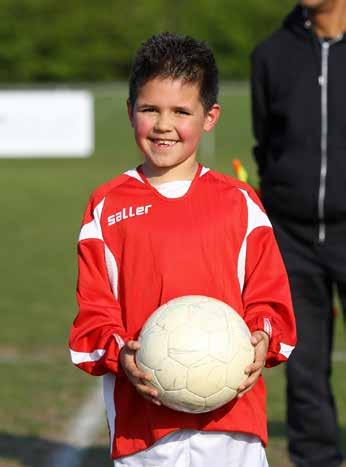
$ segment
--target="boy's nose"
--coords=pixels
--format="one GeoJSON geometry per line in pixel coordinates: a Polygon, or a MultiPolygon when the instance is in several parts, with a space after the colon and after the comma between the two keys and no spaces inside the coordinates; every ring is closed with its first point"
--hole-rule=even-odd
{"type": "Polygon", "coordinates": [[[170,116],[166,114],[160,114],[156,120],[155,125],[154,127],[155,131],[163,132],[167,132],[171,130],[172,128],[172,122],[170,116]]]}

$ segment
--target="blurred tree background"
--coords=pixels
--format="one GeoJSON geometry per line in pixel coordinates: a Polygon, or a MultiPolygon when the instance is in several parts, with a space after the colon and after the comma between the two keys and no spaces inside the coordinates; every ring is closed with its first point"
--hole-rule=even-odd
{"type": "Polygon", "coordinates": [[[249,55],[256,43],[277,27],[294,4],[294,0],[245,0],[241,1],[229,0],[174,0],[58,0],[0,0],[1,15],[4,20],[0,21],[0,79],[1,83],[107,81],[127,78],[134,52],[141,42],[153,34],[164,31],[186,34],[208,41],[215,53],[222,80],[240,80],[248,77],[249,67],[249,55]]]}

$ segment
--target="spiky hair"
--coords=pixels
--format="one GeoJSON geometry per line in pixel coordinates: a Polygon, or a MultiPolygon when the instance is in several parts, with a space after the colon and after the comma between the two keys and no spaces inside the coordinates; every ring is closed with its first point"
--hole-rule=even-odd
{"type": "Polygon", "coordinates": [[[218,92],[218,71],[213,53],[205,41],[200,41],[188,36],[181,36],[169,33],[163,33],[153,36],[143,43],[137,52],[133,64],[129,81],[129,100],[131,105],[134,106],[140,89],[146,82],[157,77],[176,79],[181,79],[188,83],[197,83],[200,91],[200,100],[206,112],[217,102],[218,92]]]}

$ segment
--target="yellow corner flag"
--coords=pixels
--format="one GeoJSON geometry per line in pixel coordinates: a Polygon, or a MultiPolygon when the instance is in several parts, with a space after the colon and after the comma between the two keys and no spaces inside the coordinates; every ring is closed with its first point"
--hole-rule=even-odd
{"type": "Polygon", "coordinates": [[[247,182],[248,180],[248,173],[243,165],[239,159],[233,159],[232,163],[235,174],[238,179],[243,182],[247,182]]]}

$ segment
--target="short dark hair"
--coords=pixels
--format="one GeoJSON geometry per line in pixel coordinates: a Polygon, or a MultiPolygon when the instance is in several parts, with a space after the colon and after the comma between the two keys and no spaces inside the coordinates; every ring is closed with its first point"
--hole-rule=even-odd
{"type": "Polygon", "coordinates": [[[137,52],[133,63],[129,81],[129,102],[134,107],[140,88],[151,79],[158,77],[176,79],[182,79],[189,83],[198,83],[200,90],[200,99],[205,111],[207,111],[217,102],[218,90],[218,70],[213,53],[206,42],[197,40],[188,36],[181,36],[165,32],[151,37],[143,43],[137,52]]]}

